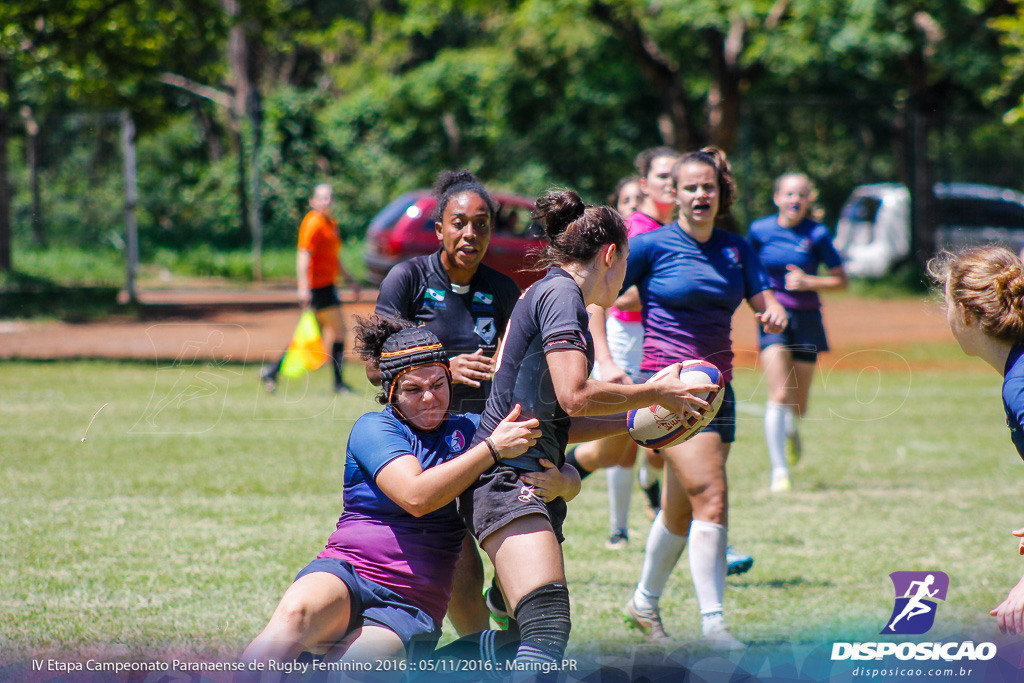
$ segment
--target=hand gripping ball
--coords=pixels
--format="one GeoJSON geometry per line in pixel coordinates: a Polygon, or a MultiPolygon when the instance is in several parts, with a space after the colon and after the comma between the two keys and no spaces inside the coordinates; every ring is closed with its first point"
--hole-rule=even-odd
{"type": "MultiPolygon", "coordinates": [[[[719,389],[703,394],[694,394],[711,404],[702,413],[698,419],[689,414],[683,418],[658,404],[629,411],[627,417],[628,433],[639,445],[649,448],[667,448],[684,442],[698,433],[713,420],[721,405],[724,397],[724,382],[720,373],[716,366],[704,360],[690,360],[682,363],[679,373],[680,379],[691,384],[717,384],[719,389]]],[[[647,382],[656,382],[672,370],[671,366],[660,371],[650,378],[647,382]]]]}

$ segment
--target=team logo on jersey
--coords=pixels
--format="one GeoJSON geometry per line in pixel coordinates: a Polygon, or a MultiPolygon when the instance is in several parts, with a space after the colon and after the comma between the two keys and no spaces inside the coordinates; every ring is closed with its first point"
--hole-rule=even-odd
{"type": "Polygon", "coordinates": [[[494,318],[478,318],[475,322],[474,332],[487,344],[491,344],[496,335],[497,331],[494,318]]]}
{"type": "Polygon", "coordinates": [[[444,302],[445,296],[445,291],[431,288],[427,288],[424,293],[423,301],[426,308],[432,308],[443,309],[447,307],[444,302]]]}
{"type": "Polygon", "coordinates": [[[807,237],[803,237],[798,243],[796,247],[796,251],[804,253],[810,252],[813,246],[811,240],[807,237]]]}
{"type": "Polygon", "coordinates": [[[448,439],[448,444],[451,452],[457,453],[462,451],[466,446],[465,439],[461,431],[457,430],[452,433],[448,439]]]}
{"type": "Polygon", "coordinates": [[[474,303],[478,303],[483,305],[488,306],[492,305],[494,300],[494,296],[486,293],[477,291],[473,294],[472,301],[474,303]]]}
{"type": "Polygon", "coordinates": [[[739,250],[735,247],[727,247],[723,249],[723,254],[728,261],[732,264],[737,265],[740,263],[740,257],[739,250]]]}
{"type": "Polygon", "coordinates": [[[896,597],[892,614],[881,634],[917,635],[926,633],[933,625],[939,601],[945,601],[949,585],[948,575],[939,571],[902,571],[890,573],[890,578],[894,585],[896,597]]]}

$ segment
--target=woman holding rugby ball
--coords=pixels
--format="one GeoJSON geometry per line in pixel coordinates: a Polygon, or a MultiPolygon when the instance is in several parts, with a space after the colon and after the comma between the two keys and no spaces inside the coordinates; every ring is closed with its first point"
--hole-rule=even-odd
{"type": "MultiPolygon", "coordinates": [[[[420,642],[430,650],[439,638],[465,528],[455,509],[454,498],[500,460],[521,456],[540,434],[536,418],[517,421],[520,411],[515,405],[488,434],[489,438],[468,447],[477,428],[478,415],[449,415],[451,379],[447,354],[434,334],[400,319],[375,315],[356,324],[363,355],[378,365],[383,383],[383,411],[367,413],[357,420],[349,435],[344,470],[344,510],[324,550],[296,576],[265,628],[241,655],[244,662],[292,661],[304,650],[359,662],[406,656],[420,642]]],[[[548,487],[563,479],[556,473],[544,480],[548,487]]]]}
{"type": "Polygon", "coordinates": [[[539,419],[542,433],[536,444],[519,457],[495,465],[458,499],[463,519],[493,563],[509,612],[517,621],[521,637],[516,660],[524,666],[556,666],[562,659],[570,634],[569,598],[560,543],[562,524],[566,514],[565,501],[578,493],[578,483],[550,503],[538,497],[550,492],[535,479],[543,471],[563,464],[566,444],[625,432],[625,411],[659,403],[680,414],[698,415],[708,405],[693,394],[716,389],[714,385],[687,386],[675,375],[651,384],[620,385],[589,379],[595,353],[588,329],[587,304],[611,305],[621,286],[629,246],[622,217],[609,207],[585,206],[576,193],[565,189],[544,194],[536,203],[550,242],[540,257],[549,267],[544,277],[527,289],[515,307],[497,357],[492,389],[475,439],[478,443],[490,435],[510,406],[521,405],[524,416],[539,419]]]}
{"type": "MultiPolygon", "coordinates": [[[[937,283],[943,287],[949,327],[963,350],[968,356],[978,356],[1003,376],[1002,399],[1011,440],[1020,456],[1024,459],[1024,267],[1016,255],[1002,247],[988,246],[970,249],[961,253],[940,255],[929,262],[928,271],[937,283]]],[[[1022,578],[1003,601],[990,612],[1002,632],[1024,634],[1024,578],[1022,578]]],[[[1013,531],[1013,536],[1024,538],[1024,527],[1013,531]]],[[[1019,545],[1019,553],[1024,555],[1024,539],[1019,545]]]]}
{"type": "MultiPolygon", "coordinates": [[[[628,545],[628,511],[633,485],[633,469],[638,447],[627,434],[616,436],[581,444],[568,454],[567,461],[575,467],[583,478],[600,468],[607,468],[607,484],[610,508],[610,534],[605,547],[611,550],[621,550],[628,545]]],[[[639,376],[643,339],[639,301],[636,297],[636,310],[623,310],[592,305],[588,309],[591,315],[589,327],[595,346],[594,378],[617,384],[633,384],[639,376]]],[[[682,155],[670,147],[658,147],[641,152],[634,163],[640,175],[639,185],[641,199],[638,209],[627,216],[620,210],[625,220],[628,238],[658,229],[672,221],[676,211],[674,182],[671,173],[674,163],[682,155]]],[[[652,519],[657,513],[661,496],[657,473],[664,467],[661,457],[645,449],[646,457],[655,461],[642,463],[639,476],[652,519]]]]}
{"type": "MultiPolygon", "coordinates": [[[[639,236],[630,241],[631,252],[623,287],[637,286],[643,303],[644,347],[641,381],[666,365],[689,359],[704,359],[716,365],[728,383],[732,369],[731,316],[744,299],[748,302],[767,332],[778,333],[786,327],[787,315],[771,290],[760,262],[744,239],[714,227],[716,219],[727,214],[736,190],[724,153],[712,146],[683,156],[673,168],[679,214],[678,221],[658,231],[639,236]]],[[[702,633],[707,644],[716,649],[736,649],[744,646],[730,632],[722,615],[726,570],[728,503],[725,464],[735,433],[735,402],[730,384],[726,385],[723,403],[715,419],[703,431],[682,444],[663,450],[667,463],[662,508],[649,533],[640,581],[624,612],[629,623],[657,642],[668,642],[657,603],[680,556],[689,541],[690,569],[702,618],[702,633]]]]}
{"type": "Polygon", "coordinates": [[[762,262],[778,300],[789,314],[789,324],[782,333],[760,332],[761,361],[768,383],[768,399],[765,409],[764,430],[772,468],[770,491],[776,493],[790,491],[791,484],[788,466],[799,461],[801,450],[797,423],[807,410],[808,396],[818,354],[828,349],[820,308],[819,291],[846,289],[847,281],[841,259],[825,226],[808,217],[812,201],[813,186],[808,176],[802,173],[786,173],[775,181],[774,203],[778,208],[778,214],[753,221],[748,232],[748,240],[762,262]],[[824,276],[817,273],[822,264],[829,270],[824,276]]]}

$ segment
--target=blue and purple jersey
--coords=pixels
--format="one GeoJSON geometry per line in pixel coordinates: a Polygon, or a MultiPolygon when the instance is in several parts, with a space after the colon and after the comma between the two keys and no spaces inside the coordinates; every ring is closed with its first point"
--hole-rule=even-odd
{"type": "Polygon", "coordinates": [[[638,287],[643,308],[644,354],[641,370],[656,371],[674,362],[691,359],[703,359],[714,363],[729,382],[732,368],[731,317],[742,302],[769,288],[767,276],[756,254],[742,237],[715,228],[708,242],[700,243],[685,233],[677,221],[662,229],[632,238],[623,291],[634,284],[638,287]]]}
{"type": "Polygon", "coordinates": [[[356,421],[348,439],[344,477],[344,511],[319,558],[336,558],[350,562],[360,576],[389,588],[428,613],[440,624],[445,615],[453,583],[455,566],[466,530],[453,501],[440,509],[417,518],[405,511],[377,486],[375,478],[386,465],[404,455],[414,455],[425,470],[456,457],[468,449],[478,426],[479,415],[450,415],[438,429],[428,433],[412,429],[389,406],[380,412],[365,414],[356,421]]]}
{"type": "Polygon", "coordinates": [[[835,248],[830,234],[825,226],[807,218],[793,228],[782,227],[778,222],[778,214],[756,220],[750,226],[747,239],[762,263],[768,275],[770,285],[781,305],[790,310],[812,310],[820,308],[821,304],[817,291],[790,291],[785,289],[785,278],[788,265],[795,265],[808,274],[816,275],[822,263],[829,269],[842,265],[842,259],[835,248]]]}
{"type": "Polygon", "coordinates": [[[1024,403],[1024,344],[1017,344],[1011,350],[1006,362],[1002,392],[1002,396],[1007,425],[1010,429],[1011,439],[1019,455],[1024,459],[1024,403]]]}

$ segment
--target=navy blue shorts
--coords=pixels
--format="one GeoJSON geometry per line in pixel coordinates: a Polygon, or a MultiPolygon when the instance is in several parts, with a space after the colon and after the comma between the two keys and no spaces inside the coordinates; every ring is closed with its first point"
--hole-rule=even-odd
{"type": "Polygon", "coordinates": [[[564,542],[562,527],[567,514],[567,505],[561,497],[547,504],[534,494],[531,487],[523,483],[518,476],[525,471],[510,466],[498,464],[487,471],[457,499],[458,511],[470,532],[481,544],[490,535],[518,518],[533,514],[541,514],[548,518],[558,542],[564,542]]]}
{"type": "Polygon", "coordinates": [[[341,306],[341,302],[334,284],[316,288],[310,290],[311,298],[311,308],[315,311],[341,306]]]}
{"type": "MultiPolygon", "coordinates": [[[[724,390],[723,401],[715,418],[699,433],[712,432],[718,433],[723,443],[731,443],[735,442],[736,420],[735,395],[730,383],[726,383],[724,390]]],[[[640,373],[638,383],[644,383],[659,371],[644,370],[640,373]]]]}
{"type": "Polygon", "coordinates": [[[763,328],[759,328],[760,332],[760,346],[762,350],[771,345],[780,344],[790,351],[794,361],[811,362],[816,362],[818,353],[829,350],[821,313],[820,309],[804,310],[796,310],[786,309],[790,316],[788,326],[783,332],[775,334],[764,332],[763,328]]]}
{"type": "Polygon", "coordinates": [[[369,622],[393,631],[400,637],[409,656],[423,656],[433,650],[441,635],[441,629],[427,612],[413,605],[392,590],[358,575],[348,561],[330,558],[317,558],[297,573],[296,580],[310,573],[325,572],[338,577],[346,586],[350,592],[352,618],[349,627],[349,632],[369,622]]]}

